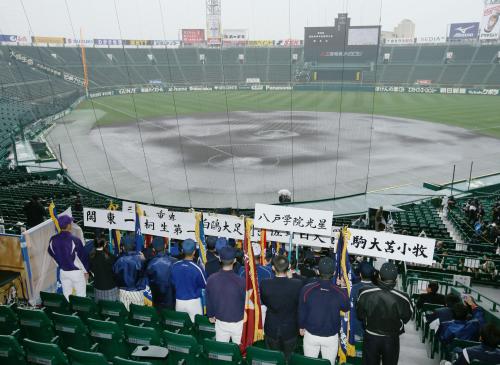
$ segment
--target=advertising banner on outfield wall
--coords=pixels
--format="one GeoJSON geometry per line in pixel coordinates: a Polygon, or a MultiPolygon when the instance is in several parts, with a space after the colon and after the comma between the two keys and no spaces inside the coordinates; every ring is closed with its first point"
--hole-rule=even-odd
{"type": "Polygon", "coordinates": [[[447,41],[447,37],[445,36],[424,36],[420,37],[417,37],[416,39],[416,43],[423,44],[446,43],[445,42],[447,41]]]}
{"type": "Polygon", "coordinates": [[[120,39],[94,39],[94,44],[97,46],[121,46],[122,44],[122,40],[120,39]]]}
{"type": "Polygon", "coordinates": [[[248,30],[246,29],[225,29],[223,33],[223,44],[227,46],[245,46],[248,40],[248,30]]]}
{"type": "Polygon", "coordinates": [[[82,45],[86,47],[93,46],[94,44],[94,40],[92,39],[82,39],[66,38],[65,41],[66,46],[82,46],[82,45]]]}
{"type": "Polygon", "coordinates": [[[385,44],[390,45],[401,45],[414,44],[415,42],[415,38],[386,38],[385,40],[385,44]]]}
{"type": "Polygon", "coordinates": [[[134,46],[149,46],[153,45],[153,41],[151,40],[130,39],[125,39],[124,41],[123,39],[123,45],[134,46]]]}
{"type": "Polygon", "coordinates": [[[183,44],[188,45],[190,45],[201,44],[205,42],[205,30],[203,29],[182,29],[181,33],[182,35],[182,40],[183,44]]]}
{"type": "Polygon", "coordinates": [[[247,42],[247,46],[256,47],[268,47],[273,46],[274,42],[273,40],[250,40],[247,42]]]}
{"type": "Polygon", "coordinates": [[[32,43],[35,44],[61,44],[61,45],[65,43],[65,38],[63,37],[57,37],[37,36],[32,36],[32,43]]]}
{"type": "Polygon", "coordinates": [[[153,40],[153,47],[158,46],[158,47],[175,48],[179,48],[181,44],[182,43],[178,40],[153,40]]]}
{"type": "Polygon", "coordinates": [[[470,39],[476,39],[479,34],[479,22],[474,22],[470,23],[453,23],[449,25],[448,39],[451,41],[457,40],[470,39]]]}
{"type": "Polygon", "coordinates": [[[0,42],[16,43],[17,41],[18,36],[16,35],[10,35],[0,34],[0,42]]]}
{"type": "Polygon", "coordinates": [[[484,9],[480,27],[480,40],[495,40],[499,39],[500,31],[500,4],[487,4],[484,9]]]}

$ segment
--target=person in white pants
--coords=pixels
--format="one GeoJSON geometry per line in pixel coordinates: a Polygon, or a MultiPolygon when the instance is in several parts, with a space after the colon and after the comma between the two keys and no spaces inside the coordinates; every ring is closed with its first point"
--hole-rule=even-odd
{"type": "Polygon", "coordinates": [[[223,342],[232,342],[239,345],[242,337],[245,300],[245,280],[237,275],[233,270],[233,266],[236,261],[235,257],[236,253],[235,249],[229,246],[225,246],[219,250],[219,255],[222,265],[222,269],[209,277],[206,288],[207,314],[211,322],[215,324],[216,341],[223,342]]]}
{"type": "Polygon", "coordinates": [[[55,260],[60,270],[60,279],[64,296],[68,299],[73,292],[78,296],[86,297],[86,287],[89,267],[88,262],[88,256],[85,251],[81,240],[72,234],[72,217],[65,215],[58,217],[58,223],[61,231],[50,238],[48,250],[49,255],[55,260]]]}
{"type": "Polygon", "coordinates": [[[332,280],[335,269],[335,261],[329,257],[324,257],[319,260],[318,268],[320,275],[320,279],[304,286],[299,297],[299,323],[300,333],[304,338],[303,344],[305,356],[313,357],[317,358],[321,352],[322,359],[328,359],[332,365],[335,365],[338,350],[340,325],[341,321],[340,316],[340,310],[345,311],[349,310],[349,300],[346,290],[339,287],[332,280]]]}

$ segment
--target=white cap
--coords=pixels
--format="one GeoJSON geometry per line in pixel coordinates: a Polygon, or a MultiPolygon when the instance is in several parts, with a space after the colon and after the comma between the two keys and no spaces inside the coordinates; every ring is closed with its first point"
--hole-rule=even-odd
{"type": "Polygon", "coordinates": [[[260,256],[261,254],[261,247],[259,243],[252,243],[252,247],[254,256],[260,256]]]}
{"type": "Polygon", "coordinates": [[[282,189],[278,191],[278,195],[283,196],[287,196],[291,197],[291,195],[292,195],[290,191],[286,189],[282,189]]]}

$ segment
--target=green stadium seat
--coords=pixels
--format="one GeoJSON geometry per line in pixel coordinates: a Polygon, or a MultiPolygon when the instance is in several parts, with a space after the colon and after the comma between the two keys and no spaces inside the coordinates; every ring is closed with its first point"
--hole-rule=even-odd
{"type": "Polygon", "coordinates": [[[5,364],[15,364],[22,365],[26,364],[25,355],[24,351],[19,344],[17,340],[14,336],[6,335],[0,335],[0,363],[5,364]]]}
{"type": "Polygon", "coordinates": [[[95,350],[97,346],[90,337],[87,328],[82,320],[78,316],[66,315],[57,313],[53,313],[53,322],[55,330],[59,338],[59,344],[63,350],[68,347],[72,347],[80,350],[89,351],[95,350]]]}
{"type": "Polygon", "coordinates": [[[66,353],[70,360],[72,365],[109,365],[107,361],[105,356],[101,353],[91,352],[79,350],[71,347],[66,348],[66,353]]]}
{"type": "Polygon", "coordinates": [[[160,314],[162,321],[162,326],[165,330],[176,333],[183,334],[193,334],[193,324],[189,316],[186,312],[179,312],[171,310],[163,309],[160,314]]]}
{"type": "Polygon", "coordinates": [[[147,327],[151,327],[156,329],[160,329],[160,318],[155,308],[147,306],[134,304],[130,304],[129,310],[130,312],[129,316],[129,320],[130,324],[139,326],[140,325],[147,327]]]}
{"type": "Polygon", "coordinates": [[[179,334],[167,331],[163,331],[162,336],[165,344],[169,352],[167,359],[167,365],[176,365],[182,362],[186,365],[194,365],[199,363],[201,358],[201,350],[194,336],[179,334]]]}
{"type": "Polygon", "coordinates": [[[70,295],[69,298],[70,309],[74,314],[76,312],[81,319],[85,321],[89,318],[100,319],[99,310],[98,306],[93,299],[87,297],[83,297],[70,295]]]}
{"type": "Polygon", "coordinates": [[[215,325],[209,321],[208,317],[201,315],[197,314],[195,317],[195,321],[194,325],[195,333],[197,338],[200,343],[206,338],[211,339],[215,339],[215,325]]]}
{"type": "Polygon", "coordinates": [[[47,342],[53,342],[57,340],[52,323],[52,322],[43,310],[33,309],[18,308],[18,313],[21,331],[21,336],[24,338],[30,339],[34,341],[47,342]]]}
{"type": "Polygon", "coordinates": [[[98,343],[99,352],[103,353],[107,360],[110,361],[116,356],[124,357],[128,357],[129,352],[128,347],[125,341],[123,330],[116,322],[110,321],[105,321],[89,318],[87,322],[90,335],[95,342],[98,343]]]}
{"type": "Polygon", "coordinates": [[[115,357],[113,360],[113,365],[152,365],[152,363],[150,362],[138,361],[125,359],[120,357],[115,357]]]}
{"type": "Polygon", "coordinates": [[[233,343],[228,343],[218,342],[214,340],[208,339],[203,340],[203,352],[206,358],[205,362],[209,365],[217,365],[232,364],[236,365],[243,364],[243,361],[240,350],[238,345],[233,343]]]}
{"type": "Polygon", "coordinates": [[[124,327],[125,339],[129,347],[129,353],[133,352],[137,346],[144,345],[148,345],[161,346],[162,342],[160,335],[156,329],[149,327],[143,327],[126,324],[124,327]]]}
{"type": "Polygon", "coordinates": [[[11,335],[15,331],[19,329],[18,317],[16,313],[13,309],[13,305],[0,305],[0,335],[11,335]]]}
{"type": "Polygon", "coordinates": [[[26,352],[27,363],[30,364],[62,365],[69,365],[69,362],[66,356],[56,344],[50,343],[46,343],[33,341],[29,339],[24,339],[24,348],[26,352]]]}
{"type": "Polygon", "coordinates": [[[64,295],[56,293],[40,292],[40,296],[42,301],[42,305],[45,309],[48,315],[51,316],[53,312],[64,314],[71,314],[69,304],[64,295]]]}
{"type": "Polygon", "coordinates": [[[248,365],[259,365],[265,363],[271,365],[285,365],[285,358],[283,352],[277,351],[269,350],[252,346],[247,348],[247,353],[246,360],[248,365]]]}
{"type": "Polygon", "coordinates": [[[122,302],[109,301],[105,300],[101,300],[98,304],[99,308],[99,312],[102,318],[104,319],[108,318],[123,327],[123,325],[127,323],[129,314],[126,308],[122,302]]]}
{"type": "Polygon", "coordinates": [[[290,358],[289,365],[327,365],[331,364],[329,360],[325,359],[314,358],[308,357],[294,353],[293,352],[290,358]]]}

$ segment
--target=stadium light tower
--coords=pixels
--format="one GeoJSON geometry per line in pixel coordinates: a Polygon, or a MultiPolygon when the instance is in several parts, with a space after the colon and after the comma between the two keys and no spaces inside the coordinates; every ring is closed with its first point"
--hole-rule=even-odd
{"type": "Polygon", "coordinates": [[[207,44],[217,46],[221,44],[221,0],[206,0],[206,11],[207,33],[207,44]]]}

